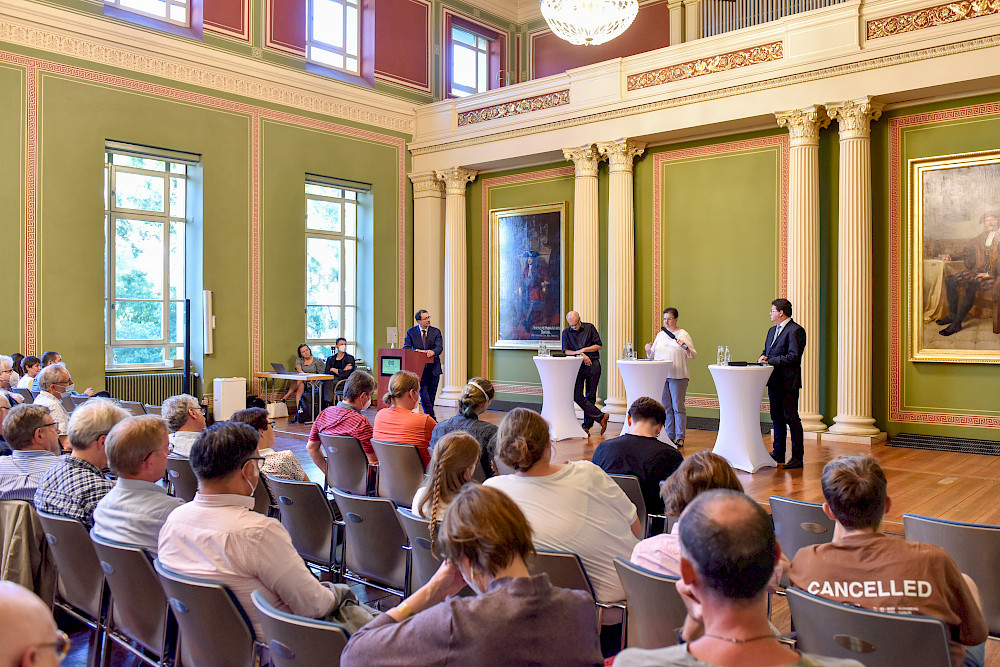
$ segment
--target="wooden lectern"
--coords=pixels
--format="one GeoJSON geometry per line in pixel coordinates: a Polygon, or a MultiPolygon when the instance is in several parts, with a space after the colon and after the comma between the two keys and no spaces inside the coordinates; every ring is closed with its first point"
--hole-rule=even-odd
{"type": "Polygon", "coordinates": [[[414,350],[399,348],[386,348],[378,350],[379,360],[377,379],[378,383],[378,392],[377,409],[388,407],[383,401],[383,397],[388,391],[389,379],[396,372],[403,370],[413,371],[421,378],[425,365],[433,359],[427,356],[425,350],[414,350]]]}

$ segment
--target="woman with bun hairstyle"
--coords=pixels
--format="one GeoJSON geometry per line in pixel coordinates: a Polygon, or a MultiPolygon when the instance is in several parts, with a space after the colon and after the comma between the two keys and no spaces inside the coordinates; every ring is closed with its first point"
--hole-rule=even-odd
{"type": "Polygon", "coordinates": [[[429,442],[436,423],[431,416],[421,413],[414,413],[413,409],[419,404],[420,379],[414,372],[402,370],[395,373],[390,377],[387,393],[383,396],[383,400],[389,407],[378,411],[374,420],[372,439],[384,442],[416,445],[425,469],[430,461],[429,442]]]}
{"type": "Polygon", "coordinates": [[[458,414],[437,424],[434,428],[429,445],[431,452],[435,449],[437,442],[448,433],[461,430],[467,432],[479,442],[481,452],[480,459],[486,479],[492,476],[492,459],[495,452],[495,438],[497,431],[496,425],[480,419],[480,415],[486,412],[495,395],[495,390],[488,378],[476,377],[469,380],[458,399],[458,414]]]}
{"type": "Polygon", "coordinates": [[[437,523],[440,522],[449,504],[467,482],[471,481],[479,458],[479,443],[468,432],[456,431],[443,436],[434,450],[428,474],[424,482],[415,493],[411,507],[414,514],[430,520],[430,538],[433,544],[436,536],[437,523]]]}

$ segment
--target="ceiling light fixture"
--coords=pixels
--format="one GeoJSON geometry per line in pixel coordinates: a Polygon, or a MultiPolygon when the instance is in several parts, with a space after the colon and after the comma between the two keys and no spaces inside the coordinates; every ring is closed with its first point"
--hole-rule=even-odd
{"type": "Polygon", "coordinates": [[[550,27],[557,36],[576,45],[596,45],[604,43],[622,34],[631,24],[637,15],[638,7],[638,0],[540,0],[541,13],[550,27]]]}

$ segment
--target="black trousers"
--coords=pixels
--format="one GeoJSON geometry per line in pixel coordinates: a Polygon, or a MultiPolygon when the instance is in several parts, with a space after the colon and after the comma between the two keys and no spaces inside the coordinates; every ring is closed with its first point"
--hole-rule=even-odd
{"type": "Polygon", "coordinates": [[[603,418],[603,412],[595,406],[597,389],[601,374],[601,365],[599,360],[592,360],[590,365],[582,364],[577,376],[574,391],[574,402],[584,411],[583,428],[588,428],[603,418]]]}
{"type": "Polygon", "coordinates": [[[436,419],[434,411],[434,403],[440,379],[440,375],[432,373],[429,368],[425,368],[421,378],[420,387],[420,398],[423,411],[431,417],[436,419]]]}
{"type": "Polygon", "coordinates": [[[773,423],[774,437],[773,450],[778,460],[783,462],[785,457],[786,439],[786,432],[790,431],[792,448],[791,458],[802,461],[804,454],[804,440],[802,424],[798,412],[799,389],[788,391],[785,387],[768,385],[768,394],[770,405],[770,415],[773,423]]]}

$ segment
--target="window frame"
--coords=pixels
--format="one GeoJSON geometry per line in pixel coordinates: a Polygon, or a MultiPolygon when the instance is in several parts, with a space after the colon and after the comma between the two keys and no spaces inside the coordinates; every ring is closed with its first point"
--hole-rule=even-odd
{"type": "MultiPolygon", "coordinates": [[[[374,88],[375,66],[375,0],[356,0],[358,9],[358,73],[310,58],[310,47],[313,42],[310,31],[312,20],[312,9],[314,0],[306,0],[305,11],[304,53],[306,71],[344,82],[370,88],[374,88]]],[[[337,48],[322,42],[318,42],[322,48],[337,48]]]]}
{"type": "Polygon", "coordinates": [[[446,12],[445,19],[445,33],[446,37],[443,57],[444,65],[444,84],[443,99],[461,99],[468,96],[452,94],[453,62],[453,27],[457,27],[489,40],[489,47],[487,81],[487,91],[503,87],[503,75],[506,71],[507,54],[506,43],[507,38],[506,34],[487,25],[473,21],[467,18],[450,12],[446,12]]]}
{"type": "Polygon", "coordinates": [[[203,39],[203,0],[165,0],[168,4],[186,4],[188,8],[188,20],[186,25],[169,19],[119,5],[120,0],[102,0],[104,15],[121,20],[125,22],[152,28],[175,35],[199,40],[203,39]]]}

